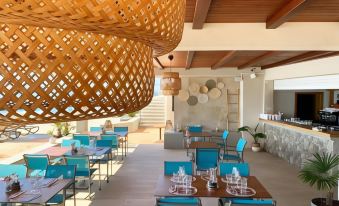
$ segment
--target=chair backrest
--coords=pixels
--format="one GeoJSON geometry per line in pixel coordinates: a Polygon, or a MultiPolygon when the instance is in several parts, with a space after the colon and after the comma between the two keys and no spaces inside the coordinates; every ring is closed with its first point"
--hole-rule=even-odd
{"type": "Polygon", "coordinates": [[[239,152],[243,152],[245,147],[247,143],[247,142],[243,137],[239,139],[237,144],[236,147],[236,151],[239,152]]]}
{"type": "Polygon", "coordinates": [[[90,165],[89,158],[88,156],[64,156],[64,158],[67,166],[68,165],[72,165],[76,166],[76,173],[85,172],[87,173],[85,174],[91,174],[89,173],[90,169],[90,165]]]}
{"type": "Polygon", "coordinates": [[[118,147],[119,143],[118,140],[118,136],[113,134],[104,134],[106,135],[101,135],[101,140],[110,140],[111,142],[111,147],[114,148],[118,147]]]}
{"type": "Polygon", "coordinates": [[[202,126],[194,125],[190,125],[192,126],[188,126],[188,131],[191,132],[202,132],[202,126]]]}
{"type": "Polygon", "coordinates": [[[63,139],[61,145],[61,147],[71,147],[71,146],[74,142],[75,147],[79,147],[81,146],[81,142],[79,140],[71,139],[63,139]]]}
{"type": "Polygon", "coordinates": [[[102,132],[102,127],[90,127],[90,132],[102,132]]]}
{"type": "Polygon", "coordinates": [[[112,141],[110,140],[97,140],[96,143],[96,147],[112,147],[112,141]]]}
{"type": "Polygon", "coordinates": [[[193,163],[189,161],[164,161],[164,175],[173,175],[173,173],[177,173],[179,169],[179,167],[183,166],[185,169],[185,173],[189,175],[193,175],[193,163]]]}
{"type": "Polygon", "coordinates": [[[81,145],[88,146],[90,145],[90,139],[89,135],[83,134],[73,134],[73,139],[75,140],[79,140],[81,144],[81,145]]]}
{"type": "Polygon", "coordinates": [[[207,170],[210,168],[216,168],[218,164],[219,154],[219,149],[213,148],[197,148],[196,151],[196,158],[195,158],[197,170],[207,170]]]}
{"type": "Polygon", "coordinates": [[[27,170],[46,170],[46,169],[49,164],[49,159],[48,155],[40,154],[24,154],[24,159],[26,164],[27,170]]]}
{"type": "Polygon", "coordinates": [[[47,170],[46,168],[45,178],[57,178],[61,176],[63,176],[63,179],[75,179],[76,167],[75,165],[48,165],[47,170]]]}
{"type": "Polygon", "coordinates": [[[15,173],[19,178],[23,178],[27,176],[26,175],[27,169],[25,165],[21,165],[11,164],[12,165],[4,164],[0,164],[0,177],[5,177],[15,173]]]}
{"type": "Polygon", "coordinates": [[[276,204],[274,200],[270,199],[245,199],[235,198],[229,201],[231,204],[229,205],[252,205],[250,206],[256,205],[260,206],[264,205],[268,205],[275,206],[276,204]]]}
{"type": "Polygon", "coordinates": [[[114,132],[128,132],[128,127],[114,127],[114,132]]]}
{"type": "Polygon", "coordinates": [[[224,131],[222,137],[224,141],[226,141],[229,135],[229,131],[225,130],[224,131]]]}
{"type": "Polygon", "coordinates": [[[219,172],[220,176],[225,176],[227,174],[232,174],[233,167],[237,168],[241,176],[249,176],[250,174],[249,164],[247,163],[220,163],[219,168],[219,172]]]}

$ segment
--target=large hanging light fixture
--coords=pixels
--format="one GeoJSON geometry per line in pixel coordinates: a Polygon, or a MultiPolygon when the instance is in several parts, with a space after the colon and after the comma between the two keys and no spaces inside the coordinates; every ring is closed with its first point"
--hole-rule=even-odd
{"type": "Polygon", "coordinates": [[[13,24],[39,26],[53,28],[59,28],[106,34],[110,34],[143,42],[152,47],[155,55],[162,55],[168,53],[174,49],[180,41],[182,36],[185,14],[185,0],[84,0],[0,0],[0,22],[13,24]]]}
{"type": "Polygon", "coordinates": [[[170,72],[163,72],[162,78],[161,81],[161,88],[163,95],[174,96],[178,95],[181,88],[181,79],[178,72],[173,72],[171,71],[172,61],[174,57],[171,53],[168,57],[168,58],[170,61],[170,72]]]}
{"type": "Polygon", "coordinates": [[[81,120],[107,117],[137,111],[148,105],[153,96],[154,82],[154,72],[152,58],[152,48],[142,43],[112,36],[59,29],[42,28],[38,27],[10,25],[2,24],[0,28],[0,59],[0,125],[56,122],[81,120]]]}

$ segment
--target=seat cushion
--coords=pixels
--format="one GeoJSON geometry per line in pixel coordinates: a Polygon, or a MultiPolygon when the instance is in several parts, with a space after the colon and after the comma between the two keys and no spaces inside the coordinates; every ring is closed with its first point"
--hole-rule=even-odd
{"type": "Polygon", "coordinates": [[[158,205],[161,206],[169,206],[177,204],[186,205],[196,205],[198,206],[200,201],[199,200],[198,198],[194,198],[178,197],[165,197],[167,198],[162,198],[158,199],[158,205]],[[172,203],[174,204],[171,204],[172,203]]]}
{"type": "Polygon", "coordinates": [[[237,155],[229,154],[223,154],[223,159],[230,160],[238,160],[241,158],[237,155]]]}

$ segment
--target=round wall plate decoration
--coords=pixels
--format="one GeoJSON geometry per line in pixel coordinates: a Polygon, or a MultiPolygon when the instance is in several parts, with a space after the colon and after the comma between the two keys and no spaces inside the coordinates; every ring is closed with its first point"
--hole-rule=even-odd
{"type": "Polygon", "coordinates": [[[205,82],[207,83],[205,84],[209,90],[214,89],[212,88],[216,88],[216,81],[212,79],[209,80],[205,82]]]}
{"type": "Polygon", "coordinates": [[[208,87],[204,85],[202,85],[202,87],[201,85],[199,90],[201,94],[207,94],[208,92],[208,87]]]}
{"type": "Polygon", "coordinates": [[[197,104],[198,102],[198,98],[195,96],[189,96],[188,101],[187,99],[187,103],[191,106],[193,106],[197,104]]]}
{"type": "Polygon", "coordinates": [[[216,99],[220,97],[221,95],[221,91],[217,88],[213,88],[208,94],[209,98],[214,99],[216,99]]]}
{"type": "Polygon", "coordinates": [[[219,89],[223,89],[225,86],[226,85],[222,82],[218,82],[217,85],[218,90],[219,89]]]}
{"type": "Polygon", "coordinates": [[[180,90],[178,95],[178,99],[181,101],[187,101],[189,97],[189,92],[186,90],[180,90]]]}
{"type": "Polygon", "coordinates": [[[208,102],[208,95],[206,94],[199,94],[198,97],[198,102],[202,104],[204,104],[208,102]]]}
{"type": "Polygon", "coordinates": [[[191,85],[190,83],[189,90],[190,94],[198,94],[199,92],[199,88],[200,88],[198,84],[196,83],[192,83],[191,85]]]}

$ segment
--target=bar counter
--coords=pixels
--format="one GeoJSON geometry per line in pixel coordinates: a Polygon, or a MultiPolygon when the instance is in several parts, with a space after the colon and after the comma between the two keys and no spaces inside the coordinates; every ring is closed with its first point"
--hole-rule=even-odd
{"type": "Polygon", "coordinates": [[[286,160],[291,164],[302,169],[304,161],[312,157],[314,153],[318,152],[335,153],[339,152],[339,131],[314,131],[311,126],[303,125],[298,124],[289,122],[258,119],[264,126],[264,131],[267,136],[264,147],[266,151],[270,153],[280,157],[286,160]]]}

